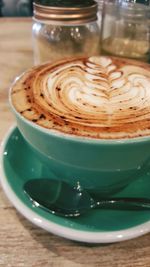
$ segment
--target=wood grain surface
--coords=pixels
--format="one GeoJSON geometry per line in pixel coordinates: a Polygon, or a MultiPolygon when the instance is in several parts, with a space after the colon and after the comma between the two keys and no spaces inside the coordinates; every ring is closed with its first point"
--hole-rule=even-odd
{"type": "MultiPolygon", "coordinates": [[[[77,267],[84,266],[95,267],[150,267],[150,234],[131,240],[115,244],[101,245],[89,245],[70,241],[51,234],[33,225],[20,215],[10,203],[0,187],[0,267],[7,267],[77,267]]],[[[32,23],[30,19],[0,19],[0,140],[2,140],[8,129],[14,121],[12,114],[11,114],[8,102],[8,92],[10,85],[14,78],[29,67],[33,65],[31,31],[32,23]]]]}

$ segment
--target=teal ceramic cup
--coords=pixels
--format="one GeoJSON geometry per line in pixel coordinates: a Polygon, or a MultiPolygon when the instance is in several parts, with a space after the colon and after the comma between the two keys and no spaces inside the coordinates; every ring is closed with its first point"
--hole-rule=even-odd
{"type": "Polygon", "coordinates": [[[73,185],[79,183],[83,188],[88,189],[91,193],[105,195],[109,195],[119,191],[125,186],[132,182],[133,180],[138,178],[146,172],[147,172],[150,166],[150,137],[142,137],[130,139],[110,140],[102,140],[78,137],[79,136],[73,136],[59,132],[53,132],[26,119],[16,111],[12,104],[10,98],[10,102],[17,121],[17,125],[24,138],[34,151],[37,158],[38,156],[43,164],[47,166],[47,175],[50,179],[48,169],[55,174],[56,179],[64,180],[73,185]]]}
{"type": "MultiPolygon", "coordinates": [[[[92,129],[94,132],[94,125],[104,125],[107,131],[116,131],[114,126],[118,125],[116,136],[136,136],[141,133],[134,124],[137,120],[140,127],[146,127],[146,134],[150,133],[149,120],[149,99],[150,70],[149,65],[142,65],[144,64],[118,58],[102,57],[93,57],[86,59],[70,59],[55,63],[52,65],[48,63],[34,68],[26,72],[12,87],[10,91],[10,103],[14,114],[16,118],[18,127],[24,138],[33,150],[35,154],[41,161],[48,171],[44,173],[48,179],[50,171],[54,173],[56,179],[64,180],[73,185],[79,184],[84,188],[95,194],[109,195],[119,191],[134,180],[145,174],[150,169],[150,135],[146,137],[141,137],[118,139],[109,139],[107,134],[107,139],[97,139],[93,137],[89,138],[85,136],[92,136],[92,129]],[[80,128],[76,135],[64,133],[62,128],[57,128],[57,122],[54,118],[61,119],[65,114],[63,123],[68,122],[70,132],[74,125],[77,128],[82,125],[81,131],[87,124],[90,130],[83,138],[80,134],[80,128]],[[49,123],[56,122],[53,130],[47,129],[31,119],[39,108],[38,119],[45,112],[49,117],[44,115],[49,123]],[[118,105],[116,109],[112,109],[113,115],[112,123],[113,127],[108,127],[110,106],[111,102],[104,102],[105,98],[112,101],[112,106],[118,105]],[[21,114],[27,110],[34,113],[30,115],[31,121],[21,114]],[[69,108],[67,110],[68,102],[64,100],[70,98],[75,95],[75,104],[71,99],[69,108]],[[140,100],[140,106],[137,111],[138,121],[136,117],[136,96],[137,98],[137,105],[140,100]],[[113,87],[113,92],[109,99],[103,91],[111,92],[113,87]],[[83,104],[87,105],[85,108],[77,102],[78,98],[83,100],[83,104]],[[22,91],[16,96],[13,97],[13,93],[22,91]],[[94,123],[92,124],[89,118],[93,118],[94,123]],[[121,130],[127,135],[120,135],[121,130]],[[27,97],[21,98],[23,93],[27,97]],[[36,105],[36,108],[32,110],[32,106],[36,105]],[[42,110],[42,105],[43,101],[45,105],[42,110]],[[18,102],[21,107],[16,107],[18,102]],[[14,105],[14,97],[17,104],[14,105]],[[106,104],[106,109],[102,109],[106,104]],[[95,106],[98,111],[94,111],[95,106]],[[124,103],[120,100],[125,99],[124,103]],[[141,117],[138,115],[141,111],[141,117]],[[128,134],[125,133],[128,128],[128,134]],[[26,105],[22,106],[25,101],[26,105]],[[121,124],[118,123],[120,118],[121,124]],[[127,116],[123,115],[127,112],[127,116]],[[133,132],[136,129],[135,135],[133,132]]],[[[99,134],[102,128],[98,127],[99,134]]]]}

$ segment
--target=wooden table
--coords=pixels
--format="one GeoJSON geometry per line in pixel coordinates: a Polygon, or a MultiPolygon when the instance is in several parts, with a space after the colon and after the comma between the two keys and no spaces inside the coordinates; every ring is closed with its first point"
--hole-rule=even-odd
{"type": "MultiPolygon", "coordinates": [[[[19,214],[6,197],[1,188],[0,189],[0,267],[48,267],[77,267],[81,266],[112,267],[150,267],[150,234],[131,240],[120,243],[105,245],[92,245],[82,244],[64,239],[49,233],[36,227],[19,214]]],[[[8,101],[8,90],[11,83],[16,76],[29,67],[33,65],[31,37],[31,19],[0,19],[0,141],[14,121],[14,119],[10,111],[8,101]]]]}

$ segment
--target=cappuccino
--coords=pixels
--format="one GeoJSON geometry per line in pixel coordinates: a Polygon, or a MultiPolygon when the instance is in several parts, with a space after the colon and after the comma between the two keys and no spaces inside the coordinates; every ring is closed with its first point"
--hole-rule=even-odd
{"type": "Polygon", "coordinates": [[[131,138],[150,135],[150,66],[147,64],[125,59],[101,56],[101,57],[80,58],[60,61],[52,65],[48,63],[34,68],[23,74],[14,84],[11,90],[11,102],[16,111],[28,120],[52,131],[53,130],[71,135],[87,137],[99,139],[108,139],[131,138]]]}

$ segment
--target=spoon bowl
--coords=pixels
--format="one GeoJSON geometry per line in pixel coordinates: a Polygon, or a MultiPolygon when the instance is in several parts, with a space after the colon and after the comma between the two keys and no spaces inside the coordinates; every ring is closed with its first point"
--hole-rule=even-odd
{"type": "Polygon", "coordinates": [[[41,207],[43,209],[57,215],[65,217],[74,217],[79,216],[90,211],[90,210],[94,208],[121,209],[121,210],[126,209],[131,209],[135,210],[148,209],[150,210],[150,199],[144,198],[130,198],[124,197],[120,198],[104,199],[103,198],[98,201],[94,200],[91,196],[86,190],[81,187],[79,183],[74,187],[67,183],[63,181],[51,179],[42,178],[40,179],[34,179],[27,181],[24,185],[24,191],[35,206],[41,207]]]}

